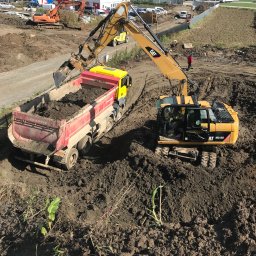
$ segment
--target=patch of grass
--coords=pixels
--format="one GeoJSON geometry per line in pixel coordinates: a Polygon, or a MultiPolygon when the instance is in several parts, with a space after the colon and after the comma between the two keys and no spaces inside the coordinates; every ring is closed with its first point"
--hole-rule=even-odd
{"type": "Polygon", "coordinates": [[[69,10],[61,10],[60,12],[59,10],[60,16],[60,22],[66,26],[69,27],[79,27],[80,25],[78,14],[69,10]]]}
{"type": "Polygon", "coordinates": [[[48,212],[46,227],[41,227],[41,233],[45,236],[49,233],[52,228],[53,223],[55,220],[57,212],[59,208],[59,203],[60,205],[61,199],[58,197],[57,197],[52,200],[53,201],[47,200],[46,205],[47,206],[43,209],[47,208],[47,214],[48,212]]]}
{"type": "Polygon", "coordinates": [[[254,21],[254,14],[255,12],[251,10],[227,8],[218,8],[212,12],[212,14],[205,18],[200,22],[197,23],[192,29],[180,32],[170,37],[171,40],[175,39],[181,44],[187,42],[193,43],[193,46],[201,46],[205,45],[220,46],[223,48],[227,48],[248,47],[255,44],[256,40],[255,28],[252,25],[254,21]]]}
{"type": "Polygon", "coordinates": [[[137,60],[141,58],[144,54],[143,50],[137,47],[134,48],[130,50],[126,50],[119,52],[118,52],[114,55],[112,57],[107,63],[107,65],[118,68],[121,65],[127,64],[127,62],[133,60],[137,60]]]}
{"type": "Polygon", "coordinates": [[[234,7],[245,8],[249,8],[249,9],[251,8],[256,9],[256,3],[251,3],[241,2],[243,3],[237,2],[231,2],[229,3],[224,3],[220,5],[223,7],[234,7]]]}

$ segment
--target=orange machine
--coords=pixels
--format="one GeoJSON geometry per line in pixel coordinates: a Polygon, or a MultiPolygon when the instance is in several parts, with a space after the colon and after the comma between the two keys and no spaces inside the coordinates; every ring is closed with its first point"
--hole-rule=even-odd
{"type": "Polygon", "coordinates": [[[64,9],[68,7],[74,6],[79,16],[79,17],[83,16],[84,11],[85,7],[85,0],[78,1],[62,0],[63,1],[58,1],[58,3],[55,8],[49,11],[48,13],[44,14],[37,14],[33,15],[33,22],[37,25],[41,27],[47,27],[51,28],[54,27],[58,27],[63,28],[64,26],[63,24],[59,23],[60,21],[59,11],[60,9],[64,9]]]}

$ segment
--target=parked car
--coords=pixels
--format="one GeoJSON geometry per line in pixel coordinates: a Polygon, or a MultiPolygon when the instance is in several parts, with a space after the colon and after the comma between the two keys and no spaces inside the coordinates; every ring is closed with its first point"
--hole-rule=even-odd
{"type": "Polygon", "coordinates": [[[162,15],[161,11],[156,9],[154,9],[153,8],[152,13],[154,13],[158,15],[162,15]]]}
{"type": "Polygon", "coordinates": [[[179,14],[179,18],[186,19],[187,17],[188,12],[186,11],[181,11],[179,14]]]}
{"type": "Polygon", "coordinates": [[[0,3],[0,8],[7,9],[14,9],[15,7],[16,6],[6,3],[0,3]]]}
{"type": "Polygon", "coordinates": [[[163,9],[165,8],[159,7],[155,7],[155,9],[160,11],[160,14],[167,14],[168,13],[167,10],[163,9]]]}
{"type": "Polygon", "coordinates": [[[104,10],[100,9],[96,9],[96,15],[103,17],[106,17],[107,15],[107,14],[104,10]]]}
{"type": "Polygon", "coordinates": [[[137,11],[139,14],[144,13],[148,12],[147,11],[147,9],[145,8],[138,8],[137,11]]]}
{"type": "Polygon", "coordinates": [[[152,12],[156,9],[151,8],[146,8],[146,12],[152,12]]]}

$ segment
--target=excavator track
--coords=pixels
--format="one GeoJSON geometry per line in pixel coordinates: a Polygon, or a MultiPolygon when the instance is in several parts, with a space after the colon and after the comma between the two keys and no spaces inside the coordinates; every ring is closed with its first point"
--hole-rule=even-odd
{"type": "Polygon", "coordinates": [[[64,29],[64,25],[59,23],[55,24],[48,23],[44,24],[43,23],[41,24],[37,24],[35,27],[35,28],[40,29],[56,29],[61,30],[59,29],[64,29]]]}

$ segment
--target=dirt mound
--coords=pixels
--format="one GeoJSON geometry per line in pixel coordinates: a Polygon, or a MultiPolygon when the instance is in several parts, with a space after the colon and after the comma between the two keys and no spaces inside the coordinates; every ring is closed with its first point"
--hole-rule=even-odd
{"type": "Polygon", "coordinates": [[[45,104],[36,110],[35,113],[41,116],[56,119],[66,119],[70,117],[75,113],[77,112],[83,107],[87,104],[91,103],[101,95],[105,93],[107,91],[106,90],[102,88],[88,87],[82,86],[82,88],[75,93],[70,93],[64,96],[61,100],[57,101],[52,101],[46,104],[45,104]]]}
{"type": "Polygon", "coordinates": [[[15,15],[11,15],[0,13],[0,24],[9,25],[11,25],[17,27],[24,27],[26,24],[26,20],[22,19],[15,15]]]}
{"type": "Polygon", "coordinates": [[[31,172],[23,171],[26,166],[13,161],[10,156],[9,162],[16,164],[10,167],[8,172],[1,171],[3,185],[0,191],[0,223],[3,227],[1,245],[2,255],[28,255],[34,253],[52,255],[59,250],[68,255],[206,255],[253,255],[256,251],[255,244],[256,240],[255,233],[256,196],[255,185],[256,156],[255,97],[255,74],[235,73],[234,68],[231,75],[230,66],[219,67],[215,59],[211,59],[210,69],[204,70],[210,62],[205,63],[198,69],[192,69],[188,77],[199,85],[199,98],[211,101],[217,99],[231,105],[238,112],[240,121],[240,134],[237,144],[233,146],[223,146],[218,148],[218,163],[215,169],[211,170],[190,162],[183,162],[179,159],[158,157],[153,153],[156,113],[155,103],[159,96],[171,94],[172,88],[167,80],[157,73],[150,62],[143,61],[141,70],[135,62],[134,67],[139,76],[133,79],[133,85],[129,92],[131,99],[134,91],[142,90],[140,97],[132,102],[122,120],[99,142],[95,145],[90,155],[80,160],[77,166],[70,172],[50,173],[37,169],[31,172]],[[41,236],[40,227],[47,221],[45,205],[46,198],[60,196],[62,201],[54,226],[46,237],[41,236]],[[161,219],[164,225],[158,225],[152,214],[152,192],[162,185],[161,210],[159,192],[154,199],[156,216],[161,219]],[[144,90],[141,80],[147,73],[144,90]],[[15,183],[15,187],[10,185],[15,183]]]}
{"type": "MultiPolygon", "coordinates": [[[[31,190],[18,188],[8,189],[3,185],[2,196],[1,214],[2,236],[1,245],[3,249],[3,255],[27,255],[35,251],[53,255],[56,248],[70,255],[144,255],[190,255],[194,254],[231,255],[253,255],[256,249],[255,224],[256,205],[255,198],[255,147],[253,143],[256,128],[253,119],[255,115],[255,78],[250,76],[223,74],[206,71],[199,73],[190,73],[191,78],[199,84],[199,98],[209,100],[218,99],[230,104],[238,111],[240,120],[240,134],[238,142],[235,146],[223,146],[218,149],[219,163],[213,171],[194,164],[176,159],[168,159],[156,156],[153,151],[153,135],[156,113],[155,102],[159,95],[169,94],[171,90],[169,83],[159,75],[153,75],[145,80],[146,86],[138,101],[132,104],[122,121],[111,130],[93,149],[87,159],[81,159],[77,166],[71,172],[50,174],[50,182],[43,176],[26,172],[20,174],[16,171],[7,174],[12,181],[31,180],[31,190]],[[40,228],[46,220],[43,208],[45,199],[57,195],[62,198],[62,204],[57,216],[57,221],[49,235],[45,239],[40,233],[40,228]],[[163,185],[161,200],[161,217],[163,225],[158,226],[152,214],[152,194],[154,189],[163,185]],[[18,195],[10,200],[10,193],[18,195]],[[38,189],[33,191],[35,184],[38,189]]],[[[159,192],[155,199],[155,213],[160,216],[159,192]]],[[[136,78],[132,90],[138,90],[136,78]]]]}
{"type": "Polygon", "coordinates": [[[207,3],[203,3],[199,5],[195,8],[195,12],[198,14],[200,14],[205,11],[211,7],[211,5],[207,3]]]}

